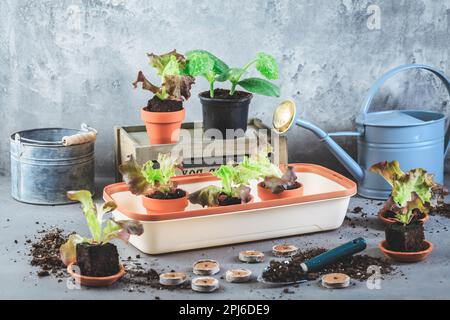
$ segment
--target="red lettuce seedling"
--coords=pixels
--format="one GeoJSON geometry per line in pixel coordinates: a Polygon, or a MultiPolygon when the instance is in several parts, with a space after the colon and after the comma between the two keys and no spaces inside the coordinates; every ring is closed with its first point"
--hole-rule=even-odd
{"type": "Polygon", "coordinates": [[[433,181],[433,175],[428,173],[425,169],[419,168],[413,169],[406,173],[401,170],[398,161],[389,162],[385,161],[374,165],[368,169],[372,172],[379,173],[392,187],[392,192],[390,197],[386,202],[382,210],[383,212],[390,211],[394,212],[396,220],[406,225],[410,223],[417,211],[427,214],[435,202],[440,203],[448,192],[444,186],[438,184],[433,181]]]}
{"type": "Polygon", "coordinates": [[[148,54],[150,61],[150,65],[157,70],[157,74],[161,79],[161,85],[159,86],[152,84],[144,75],[140,70],[137,77],[137,80],[132,84],[136,88],[138,83],[142,83],[142,87],[144,90],[148,90],[155,94],[160,100],[170,100],[181,101],[184,99],[189,99],[191,87],[195,82],[195,78],[189,75],[182,73],[186,66],[186,58],[174,50],[170,52],[162,55],[148,54]]]}
{"type": "Polygon", "coordinates": [[[191,203],[210,207],[219,205],[220,201],[226,198],[236,198],[240,199],[241,203],[246,203],[251,200],[248,176],[240,175],[239,166],[235,166],[231,164],[226,165],[222,165],[216,172],[212,173],[221,180],[222,185],[221,187],[215,186],[209,186],[190,194],[189,199],[191,203]]]}
{"type": "Polygon", "coordinates": [[[170,179],[177,174],[177,171],[181,171],[181,159],[172,158],[169,154],[159,154],[158,157],[157,162],[149,161],[141,167],[134,159],[132,159],[119,166],[119,170],[123,176],[124,180],[127,184],[133,194],[138,195],[150,196],[156,192],[160,192],[166,194],[175,192],[177,188],[177,184],[170,179]]]}
{"type": "Polygon", "coordinates": [[[91,238],[86,238],[76,234],[70,235],[68,241],[60,247],[60,254],[62,262],[67,265],[76,262],[76,246],[83,243],[92,244],[104,244],[116,238],[127,242],[131,235],[141,235],[144,231],[141,223],[133,220],[121,220],[117,221],[112,218],[104,219],[105,215],[117,208],[116,204],[112,201],[104,203],[102,206],[94,204],[91,193],[85,189],[78,191],[70,191],[66,194],[70,200],[81,202],[83,211],[91,234],[91,238]]]}
{"type": "Polygon", "coordinates": [[[254,59],[241,68],[229,68],[228,65],[211,53],[204,50],[192,50],[187,53],[187,63],[184,73],[194,77],[203,76],[210,83],[210,97],[214,98],[214,81],[231,81],[231,86],[230,95],[233,96],[238,85],[250,92],[267,96],[280,97],[280,88],[268,80],[278,80],[278,65],[274,57],[263,52],[259,52],[254,59]],[[242,80],[242,78],[254,64],[257,70],[264,78],[250,77],[242,80]]]}

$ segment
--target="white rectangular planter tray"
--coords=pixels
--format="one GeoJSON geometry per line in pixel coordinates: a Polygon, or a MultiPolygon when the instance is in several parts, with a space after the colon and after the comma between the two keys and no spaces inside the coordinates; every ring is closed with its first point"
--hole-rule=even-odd
{"type": "MultiPolygon", "coordinates": [[[[114,200],[119,208],[112,213],[118,219],[131,219],[140,220],[144,226],[144,234],[138,237],[133,235],[130,239],[130,243],[143,252],[149,254],[158,254],[266,239],[282,237],[338,229],[342,224],[348,208],[350,197],[356,194],[356,184],[352,181],[333,171],[317,165],[307,164],[293,164],[298,176],[298,181],[304,185],[304,196],[276,200],[262,201],[258,198],[256,191],[256,181],[252,186],[253,203],[225,207],[203,208],[198,205],[189,204],[186,211],[160,214],[147,214],[141,202],[141,197],[133,195],[129,192],[125,183],[119,183],[107,186],[104,190],[104,197],[106,201],[114,200]]],[[[197,175],[179,176],[174,179],[178,182],[180,188],[190,193],[211,184],[220,185],[220,181],[210,174],[201,174],[197,175]]]]}

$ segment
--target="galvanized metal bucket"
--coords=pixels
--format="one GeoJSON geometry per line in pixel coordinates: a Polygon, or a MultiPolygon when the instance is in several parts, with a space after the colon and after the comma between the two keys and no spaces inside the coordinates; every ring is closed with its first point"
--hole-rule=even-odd
{"type": "Polygon", "coordinates": [[[46,128],[22,131],[12,134],[10,140],[11,166],[11,187],[12,197],[19,201],[32,204],[49,205],[54,205],[72,203],[66,196],[66,191],[84,189],[94,191],[94,141],[87,142],[79,145],[64,146],[62,142],[63,137],[85,132],[81,130],[58,128],[46,128]]]}

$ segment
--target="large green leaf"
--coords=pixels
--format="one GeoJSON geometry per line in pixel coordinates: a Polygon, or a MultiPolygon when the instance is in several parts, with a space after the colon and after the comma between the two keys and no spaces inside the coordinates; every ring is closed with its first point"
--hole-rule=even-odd
{"type": "Polygon", "coordinates": [[[207,74],[214,73],[214,60],[207,54],[203,52],[194,51],[187,54],[187,62],[185,72],[189,75],[196,77],[201,75],[206,76],[207,74]]]}
{"type": "Polygon", "coordinates": [[[245,89],[250,92],[267,96],[275,97],[279,97],[280,95],[280,89],[279,87],[264,79],[258,78],[248,78],[238,82],[239,85],[245,89]]]}
{"type": "Polygon", "coordinates": [[[256,69],[266,78],[269,80],[274,80],[278,79],[278,65],[274,57],[268,54],[261,52],[260,51],[257,55],[256,65],[256,69]]]}
{"type": "Polygon", "coordinates": [[[207,55],[208,57],[214,61],[214,65],[213,70],[217,75],[225,74],[229,67],[227,64],[217,57],[211,53],[205,50],[197,49],[196,50],[192,50],[187,52],[186,55],[189,60],[189,56],[191,56],[195,54],[199,54],[199,53],[207,55]]]}

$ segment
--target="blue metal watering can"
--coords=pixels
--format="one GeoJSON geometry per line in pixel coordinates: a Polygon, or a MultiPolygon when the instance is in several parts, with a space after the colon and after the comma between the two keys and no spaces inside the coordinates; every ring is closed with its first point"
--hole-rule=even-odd
{"type": "Polygon", "coordinates": [[[431,72],[443,81],[450,95],[450,81],[442,72],[433,67],[423,65],[411,64],[397,67],[384,74],[371,88],[362,105],[360,114],[356,120],[356,132],[344,132],[328,133],[311,123],[295,116],[295,103],[291,101],[284,101],[276,110],[273,121],[274,128],[281,133],[286,132],[294,123],[313,132],[330,150],[358,182],[358,195],[373,199],[387,199],[391,192],[391,187],[382,177],[377,174],[369,172],[369,168],[374,164],[383,161],[389,161],[398,160],[404,171],[420,167],[434,174],[435,182],[443,184],[444,180],[444,159],[448,150],[450,135],[450,130],[445,128],[446,124],[446,115],[436,112],[412,110],[398,110],[375,112],[369,112],[373,98],[385,81],[402,71],[413,69],[423,69],[431,72]],[[353,160],[332,138],[338,136],[354,136],[358,138],[357,147],[358,161],[353,160]]]}

